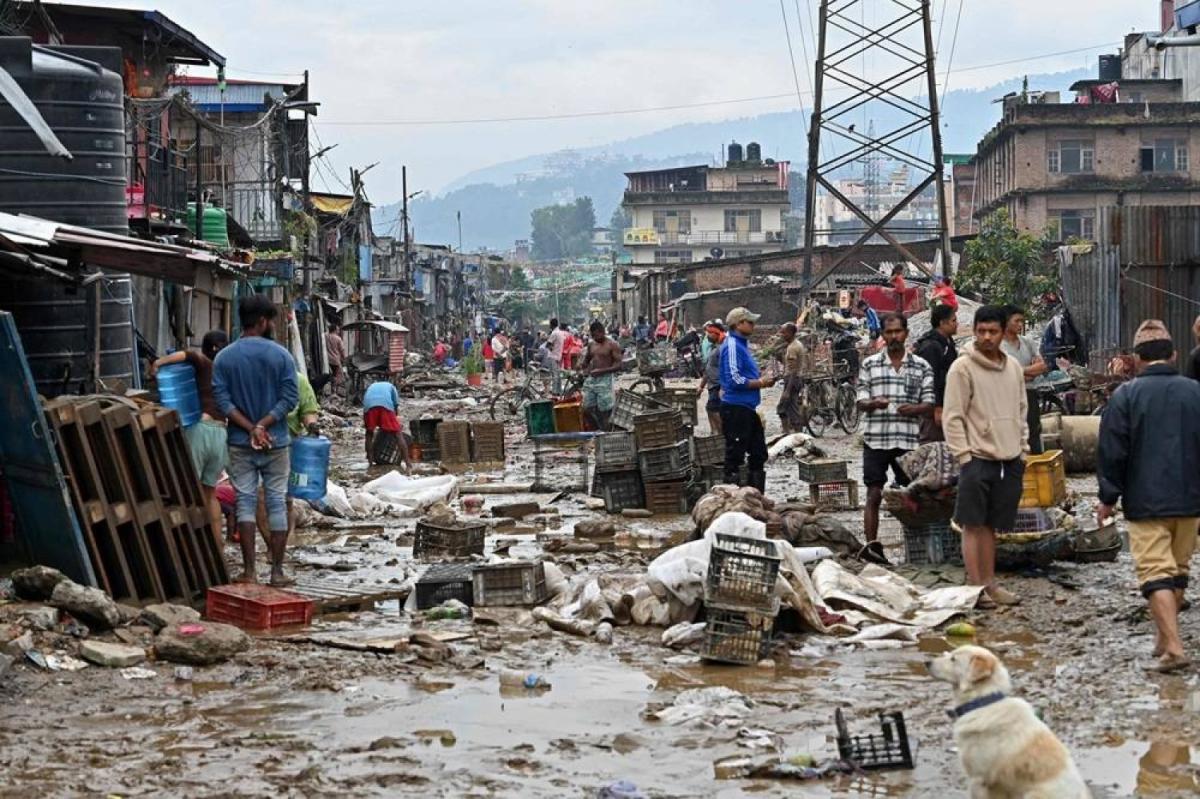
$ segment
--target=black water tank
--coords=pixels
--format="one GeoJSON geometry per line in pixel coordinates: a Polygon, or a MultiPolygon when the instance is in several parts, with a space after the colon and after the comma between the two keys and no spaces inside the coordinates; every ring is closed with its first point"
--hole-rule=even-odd
{"type": "Polygon", "coordinates": [[[733,164],[740,163],[743,159],[743,150],[741,145],[735,141],[732,141],[728,147],[728,152],[727,163],[733,164]]]}
{"type": "Polygon", "coordinates": [[[1099,55],[1099,72],[1098,76],[1101,81],[1112,82],[1121,80],[1122,74],[1122,57],[1118,54],[1099,55]]]}
{"type": "Polygon", "coordinates": [[[49,154],[34,132],[7,102],[0,98],[0,211],[26,214],[122,234],[128,231],[126,189],[127,178],[123,81],[117,71],[104,68],[103,63],[120,70],[121,50],[109,47],[41,47],[25,37],[0,37],[0,65],[11,74],[73,157],[69,160],[49,154]]]}
{"type": "Polygon", "coordinates": [[[746,148],[746,160],[750,162],[761,162],[761,146],[756,142],[750,142],[746,148]]]}

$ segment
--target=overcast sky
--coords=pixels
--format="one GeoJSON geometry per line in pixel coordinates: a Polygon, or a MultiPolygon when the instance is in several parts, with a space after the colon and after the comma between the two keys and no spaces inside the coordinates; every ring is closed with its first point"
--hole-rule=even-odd
{"type": "MultiPolygon", "coordinates": [[[[341,0],[210,0],[206,2],[109,0],[101,4],[158,9],[227,57],[230,78],[280,72],[283,79],[309,68],[314,98],[322,103],[315,130],[325,145],[338,143],[328,158],[343,180],[349,167],[380,163],[366,178],[368,191],[376,203],[399,199],[400,164],[409,164],[409,189],[434,191],[470,170],[509,159],[569,147],[597,145],[691,121],[707,121],[796,108],[796,96],[655,112],[558,120],[472,124],[387,125],[350,123],[455,120],[653,108],[749,98],[795,92],[778,0],[341,0]]],[[[983,87],[1024,72],[1048,72],[1094,65],[1099,52],[1113,51],[1127,32],[1157,27],[1159,0],[934,0],[935,30],[946,11],[938,71],[944,73],[960,1],[964,7],[953,62],[951,88],[983,87]],[[1078,48],[1094,50],[985,69],[966,68],[1078,48]]],[[[809,6],[814,14],[819,0],[784,0],[799,68],[811,72],[811,63],[804,63],[795,16],[799,6],[810,56],[809,6]]]]}

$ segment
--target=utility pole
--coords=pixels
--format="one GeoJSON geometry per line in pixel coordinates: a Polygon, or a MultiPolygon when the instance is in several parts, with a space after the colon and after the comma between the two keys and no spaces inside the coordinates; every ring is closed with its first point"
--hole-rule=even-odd
{"type": "MultiPolygon", "coordinates": [[[[303,72],[304,80],[304,95],[305,105],[304,109],[305,131],[303,142],[305,156],[301,174],[302,188],[302,213],[307,214],[310,206],[310,170],[311,166],[308,146],[309,102],[309,74],[307,69],[303,72]]],[[[303,250],[301,255],[302,283],[303,295],[310,296],[312,289],[312,276],[308,261],[310,245],[310,234],[308,225],[304,225],[303,250]]]]}
{"type": "Polygon", "coordinates": [[[463,251],[462,234],[462,218],[461,211],[456,211],[456,215],[458,231],[458,249],[460,253],[463,251]]]}
{"type": "Polygon", "coordinates": [[[939,236],[945,265],[950,263],[950,246],[945,197],[930,0],[820,0],[812,121],[809,129],[804,258],[802,285],[803,296],[845,263],[853,262],[861,249],[878,235],[896,250],[896,260],[907,260],[932,276],[930,267],[899,240],[897,234],[928,234],[928,228],[894,223],[895,218],[932,185],[938,202],[939,236]],[[917,184],[890,208],[862,208],[833,184],[839,170],[868,158],[882,158],[911,167],[917,184]],[[860,220],[855,241],[814,276],[813,252],[818,232],[815,219],[817,187],[821,187],[860,220]],[[865,132],[856,128],[866,119],[894,117],[897,109],[903,114],[892,129],[877,134],[872,126],[865,132]],[[865,74],[868,63],[880,63],[881,79],[865,74]],[[922,140],[930,140],[932,156],[923,157],[922,140]],[[837,90],[834,97],[827,96],[827,82],[837,90]],[[874,113],[887,107],[891,114],[874,113]],[[929,99],[923,101],[910,99],[923,95],[929,99]],[[821,152],[824,136],[828,152],[821,152]],[[864,13],[869,3],[873,14],[864,13]]]}
{"type": "Polygon", "coordinates": [[[202,127],[198,113],[195,121],[196,129],[195,154],[196,176],[195,239],[203,242],[202,226],[203,208],[202,185],[201,133],[202,127]]]}
{"type": "Polygon", "coordinates": [[[411,274],[411,245],[409,225],[408,204],[407,178],[406,165],[402,165],[402,206],[403,228],[403,254],[405,275],[411,274]]]}

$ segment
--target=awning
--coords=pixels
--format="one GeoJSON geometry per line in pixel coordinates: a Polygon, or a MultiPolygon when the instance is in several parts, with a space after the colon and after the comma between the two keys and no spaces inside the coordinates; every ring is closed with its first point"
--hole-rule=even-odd
{"type": "Polygon", "coordinates": [[[354,202],[354,197],[345,195],[319,194],[314,193],[309,195],[309,200],[313,208],[320,212],[344,216],[351,210],[354,202]]]}
{"type": "Polygon", "coordinates": [[[60,223],[25,215],[16,215],[0,212],[0,251],[17,257],[8,259],[67,272],[75,272],[80,265],[103,268],[165,280],[185,286],[195,286],[196,270],[202,267],[232,275],[242,275],[246,272],[239,265],[221,258],[212,252],[126,236],[60,223]]]}

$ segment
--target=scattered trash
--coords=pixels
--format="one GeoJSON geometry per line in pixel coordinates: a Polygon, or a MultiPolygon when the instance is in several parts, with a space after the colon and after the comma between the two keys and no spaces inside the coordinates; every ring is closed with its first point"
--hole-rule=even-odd
{"type": "Polygon", "coordinates": [[[539,674],[509,669],[502,669],[499,676],[500,686],[510,688],[523,688],[529,690],[546,691],[551,689],[551,684],[545,677],[539,674]]]}
{"type": "Polygon", "coordinates": [[[596,799],[645,799],[645,795],[639,791],[635,784],[627,780],[619,780],[611,784],[600,789],[596,795],[596,799]]]}
{"type": "Polygon", "coordinates": [[[176,666],[173,672],[173,676],[175,680],[185,682],[193,680],[194,670],[192,666],[176,666]]]}
{"type": "Polygon", "coordinates": [[[123,678],[129,680],[134,680],[151,679],[157,677],[157,672],[147,668],[134,666],[122,669],[120,673],[123,678]]]}
{"type": "Polygon", "coordinates": [[[670,706],[659,710],[649,711],[646,717],[673,725],[678,725],[697,720],[703,720],[711,724],[737,723],[752,711],[753,703],[748,698],[739,692],[723,686],[704,687],[681,692],[670,706]]]}
{"type": "Polygon", "coordinates": [[[976,629],[972,624],[965,622],[960,622],[951,625],[946,628],[946,635],[952,637],[974,637],[976,634],[976,629]]]}
{"type": "Polygon", "coordinates": [[[704,631],[706,626],[705,622],[695,623],[682,622],[665,630],[662,635],[662,645],[672,648],[682,648],[701,642],[704,638],[704,631]]]}
{"type": "Polygon", "coordinates": [[[855,736],[849,734],[842,709],[838,707],[835,711],[835,724],[837,732],[837,744],[840,758],[855,767],[866,770],[889,769],[912,769],[914,764],[903,715],[900,711],[879,714],[881,733],[855,736]]]}

